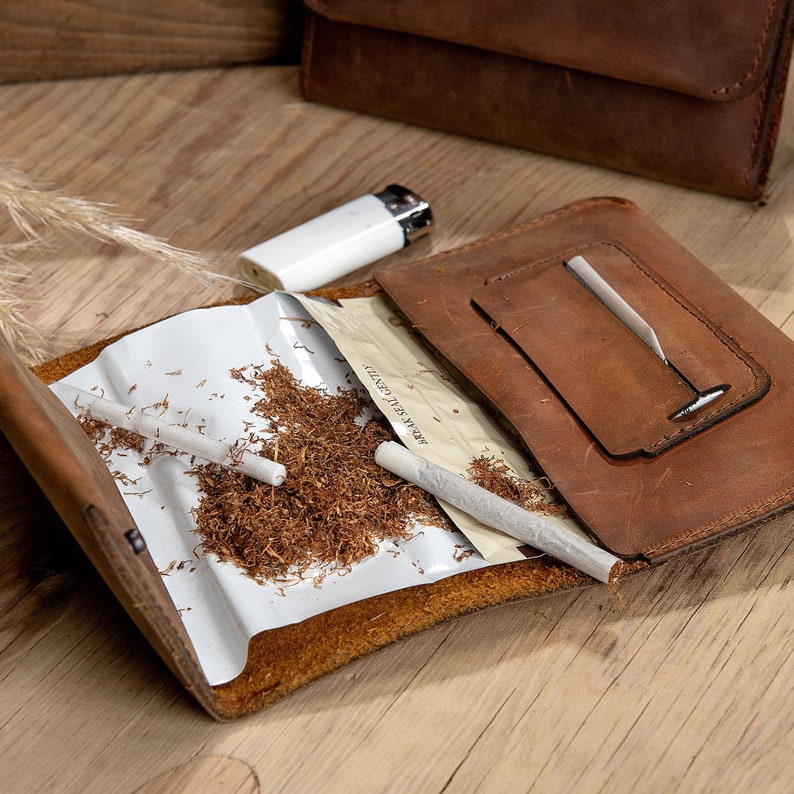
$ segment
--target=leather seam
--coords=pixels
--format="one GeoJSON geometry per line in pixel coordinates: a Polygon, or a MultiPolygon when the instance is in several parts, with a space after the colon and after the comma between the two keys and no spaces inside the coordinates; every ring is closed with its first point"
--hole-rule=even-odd
{"type": "Polygon", "coordinates": [[[752,77],[756,72],[761,61],[761,57],[768,40],[773,21],[779,8],[779,4],[775,2],[770,2],[767,9],[767,14],[764,26],[762,29],[755,56],[749,69],[745,75],[739,80],[730,85],[719,88],[712,91],[712,95],[728,94],[741,88],[750,81],[752,77]]]}
{"type": "Polygon", "coordinates": [[[769,81],[765,81],[757,105],[757,110],[753,132],[753,137],[744,174],[745,189],[749,192],[754,180],[753,175],[756,168],[756,164],[760,161],[759,153],[761,145],[761,133],[765,115],[767,98],[769,90],[769,81]]]}
{"type": "Polygon", "coordinates": [[[794,497],[794,490],[789,490],[779,496],[760,504],[745,508],[730,515],[714,523],[668,541],[661,545],[649,548],[642,553],[647,554],[656,554],[663,553],[667,550],[673,550],[689,543],[698,538],[713,536],[721,527],[735,523],[739,519],[761,511],[765,513],[775,505],[784,505],[794,497]]]}
{"type": "MultiPolygon", "coordinates": [[[[764,144],[770,133],[762,140],[761,134],[767,114],[767,101],[774,105],[775,99],[769,96],[775,82],[773,74],[769,74],[763,82],[758,102],[752,143],[745,172],[745,186],[749,193],[751,186],[755,186],[756,192],[759,178],[763,179],[765,175],[757,173],[762,166],[764,144]]],[[[790,8],[784,14],[784,28],[781,34],[781,40],[774,55],[779,64],[782,58],[781,53],[785,53],[787,49],[786,39],[792,35],[791,31],[786,32],[786,27],[790,26],[791,14],[790,8]]],[[[778,92],[785,90],[785,82],[777,87],[778,92]]],[[[770,111],[774,113],[774,108],[770,111]]]]}
{"type": "MultiPolygon", "coordinates": [[[[698,417],[696,421],[691,424],[679,428],[676,435],[680,435],[684,432],[696,429],[700,426],[707,423],[713,418],[723,414],[759,388],[759,380],[757,372],[748,364],[746,360],[728,345],[723,338],[711,328],[706,318],[699,316],[691,308],[680,301],[677,295],[673,294],[667,286],[656,279],[652,273],[645,271],[635,259],[630,251],[621,249],[609,243],[612,247],[628,256],[638,271],[664,292],[713,336],[726,351],[749,372],[752,378],[752,386],[732,399],[721,408],[712,412],[698,417]]],[[[667,439],[654,445],[659,446],[667,441],[667,439]]]]}
{"type": "Polygon", "coordinates": [[[763,82],[758,100],[752,144],[750,150],[744,176],[745,182],[745,187],[748,192],[754,181],[754,171],[761,158],[759,154],[761,147],[761,133],[764,123],[767,107],[767,103],[771,85],[771,79],[769,78],[763,82]]]}
{"type": "MultiPolygon", "coordinates": [[[[701,94],[705,98],[709,94],[713,97],[727,96],[739,92],[754,80],[758,74],[764,52],[769,41],[771,32],[775,27],[774,22],[781,14],[781,3],[771,0],[768,4],[764,23],[759,32],[755,53],[744,75],[733,83],[713,88],[707,93],[701,94]]],[[[334,15],[329,0],[304,0],[305,4],[316,13],[335,21],[345,21],[345,16],[334,15]]],[[[406,35],[421,35],[410,31],[384,25],[383,29],[395,30],[406,35]]],[[[507,53],[501,54],[509,54],[522,60],[528,60],[543,63],[535,58],[507,53]]],[[[348,24],[363,24],[355,20],[351,21],[348,17],[348,24]]],[[[475,48],[474,44],[459,44],[464,47],[475,48]]],[[[591,74],[597,74],[589,69],[578,69],[591,74]]],[[[381,30],[380,23],[376,23],[375,27],[381,30]]],[[[621,81],[627,78],[613,78],[621,81]]],[[[561,69],[566,67],[558,65],[561,69]]]]}

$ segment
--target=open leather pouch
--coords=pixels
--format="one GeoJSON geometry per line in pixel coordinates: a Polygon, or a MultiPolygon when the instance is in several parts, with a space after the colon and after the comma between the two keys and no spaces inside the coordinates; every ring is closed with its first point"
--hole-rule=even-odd
{"type": "MultiPolygon", "coordinates": [[[[629,202],[607,199],[582,202],[527,225],[419,263],[381,272],[377,279],[428,344],[525,447],[587,530],[627,561],[626,572],[663,560],[666,555],[745,527],[791,507],[794,496],[794,433],[788,420],[794,408],[794,344],[629,202]],[[566,268],[580,255],[655,328],[669,363],[665,363],[607,310],[566,268]],[[702,392],[711,398],[706,406],[672,419],[702,392]]],[[[251,637],[244,671],[227,683],[210,686],[184,625],[143,538],[149,527],[137,527],[112,475],[81,427],[45,384],[61,379],[96,358],[105,343],[62,357],[31,372],[0,342],[0,429],[144,635],[201,705],[217,719],[231,719],[264,707],[305,683],[371,651],[447,619],[495,604],[593,583],[586,575],[546,557],[488,566],[360,600],[251,637]]]]}
{"type": "Polygon", "coordinates": [[[476,0],[376,2],[365,0],[305,0],[309,10],[302,64],[302,84],[305,97],[319,102],[604,166],[690,187],[749,200],[762,197],[775,145],[791,51],[793,6],[790,0],[749,0],[640,3],[624,0],[605,3],[580,0],[534,3],[499,0],[485,6],[476,0]]]}
{"type": "MultiPolygon", "coordinates": [[[[119,340],[126,348],[139,331],[74,352],[35,368],[35,373],[26,368],[5,342],[0,338],[0,430],[129,615],[180,681],[212,717],[223,720],[237,718],[272,703],[302,685],[380,647],[453,617],[511,600],[593,583],[585,574],[547,557],[499,565],[455,565],[455,575],[436,581],[421,575],[428,582],[384,592],[375,581],[377,595],[360,599],[295,622],[254,633],[243,648],[244,668],[230,680],[211,685],[205,667],[207,647],[198,648],[185,622],[198,611],[177,607],[172,590],[174,578],[193,578],[190,568],[197,562],[190,550],[179,560],[190,558],[191,567],[173,566],[155,557],[155,544],[163,532],[160,506],[155,506],[156,518],[150,523],[136,521],[132,514],[140,508],[142,489],[116,479],[79,423],[47,385],[74,375],[96,361],[108,345],[119,340]],[[139,494],[124,496],[121,492],[132,490],[139,494]]],[[[373,292],[372,283],[354,288],[352,294],[358,296],[373,292]]],[[[395,558],[386,550],[375,557],[389,567],[395,558]]],[[[233,579],[248,581],[256,591],[264,589],[241,575],[239,570],[230,572],[233,579]]],[[[309,601],[323,601],[312,587],[308,581],[309,601]]],[[[332,297],[351,297],[351,290],[334,290],[332,297]]],[[[207,351],[202,344],[199,366],[206,367],[207,351]]],[[[234,361],[240,345],[233,345],[228,357],[234,361]]],[[[284,606],[276,597],[275,612],[283,612],[284,606]]],[[[344,584],[356,577],[357,573],[343,576],[344,584]]],[[[154,357],[158,350],[152,348],[143,358],[154,357]]],[[[450,552],[447,567],[458,561],[450,552]]],[[[158,331],[161,322],[142,331],[158,331]]],[[[194,536],[188,543],[193,548],[198,539],[194,536]]],[[[161,507],[166,514],[175,506],[161,507]]]]}

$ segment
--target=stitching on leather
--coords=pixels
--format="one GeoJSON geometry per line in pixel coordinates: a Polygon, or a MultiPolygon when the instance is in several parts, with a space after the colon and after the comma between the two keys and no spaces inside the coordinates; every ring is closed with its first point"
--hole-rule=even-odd
{"type": "Polygon", "coordinates": [[[758,505],[753,506],[732,514],[715,523],[702,527],[684,535],[679,536],[660,545],[647,549],[645,553],[661,553],[669,549],[674,549],[699,537],[709,537],[722,527],[732,524],[737,520],[761,511],[765,512],[776,505],[784,504],[794,498],[794,490],[789,490],[780,496],[758,505]]]}
{"type": "Polygon", "coordinates": [[[753,182],[753,174],[755,170],[755,165],[759,159],[759,149],[767,96],[769,91],[768,81],[764,86],[758,101],[752,142],[744,174],[744,182],[745,188],[748,192],[753,182]]]}
{"type": "MultiPolygon", "coordinates": [[[[628,257],[639,271],[648,278],[660,289],[664,292],[692,317],[698,321],[720,344],[731,356],[748,370],[752,377],[752,385],[742,393],[735,397],[721,408],[699,417],[692,424],[679,428],[677,435],[697,427],[722,414],[752,393],[757,390],[759,382],[758,375],[745,359],[729,346],[709,325],[704,318],[693,312],[691,308],[682,303],[675,294],[670,291],[665,284],[659,282],[652,273],[648,272],[642,268],[629,251],[625,251],[610,243],[610,245],[628,257]]],[[[656,442],[655,447],[667,442],[666,438],[663,442],[656,442]]]]}
{"type": "MultiPolygon", "coordinates": [[[[740,89],[749,82],[756,73],[772,29],[774,20],[778,17],[778,13],[780,9],[780,3],[772,0],[768,6],[764,24],[761,29],[755,54],[745,75],[732,84],[719,87],[711,90],[711,95],[716,96],[729,94],[740,89]]],[[[326,0],[305,0],[306,4],[317,13],[332,18],[331,3],[326,0]]]]}
{"type": "Polygon", "coordinates": [[[761,57],[769,37],[769,33],[772,26],[772,22],[780,3],[770,2],[767,10],[767,14],[764,26],[762,29],[755,56],[747,73],[739,80],[730,85],[712,90],[712,95],[728,94],[744,86],[756,72],[757,68],[761,61],[761,57]]]}
{"type": "MultiPolygon", "coordinates": [[[[427,262],[440,261],[455,255],[464,250],[476,250],[496,241],[509,238],[524,231],[542,226],[546,222],[575,213],[582,209],[597,206],[622,206],[631,210],[637,210],[635,203],[607,198],[598,198],[581,201],[564,207],[550,214],[511,230],[493,235],[487,238],[482,238],[464,246],[438,254],[423,261],[427,262]]],[[[696,538],[710,535],[720,527],[779,503],[784,503],[794,495],[794,491],[788,491],[780,497],[733,514],[712,525],[694,530],[690,533],[673,539],[659,546],[646,548],[645,553],[657,553],[683,544],[696,538]]],[[[566,251],[556,257],[550,257],[533,264],[537,266],[567,253],[566,251]]],[[[405,270],[416,265],[404,265],[405,270]]],[[[502,279],[501,275],[490,280],[502,279]]],[[[580,250],[587,246],[579,246],[580,250]]]]}
{"type": "MultiPolygon", "coordinates": [[[[761,141],[761,133],[763,126],[767,101],[774,81],[767,78],[758,101],[752,145],[745,172],[745,186],[748,190],[753,183],[757,185],[759,177],[763,178],[764,174],[754,174],[757,163],[759,167],[762,162],[767,140],[761,141]]],[[[782,40],[779,46],[782,53],[786,53],[788,45],[787,40],[794,34],[790,31],[782,33],[782,40]]],[[[773,106],[770,112],[775,113],[775,101],[774,96],[771,100],[773,106]]],[[[785,82],[782,87],[778,86],[778,91],[782,91],[785,87],[785,82]]],[[[785,16],[788,21],[790,18],[790,11],[785,16]]]]}
{"type": "Polygon", "coordinates": [[[596,245],[601,245],[611,247],[623,256],[629,259],[640,274],[646,277],[691,316],[695,319],[739,362],[752,374],[753,384],[748,389],[734,397],[720,408],[698,417],[691,423],[680,427],[672,434],[650,444],[650,448],[656,448],[669,443],[675,437],[695,430],[700,426],[725,413],[758,388],[758,375],[746,361],[726,344],[724,340],[710,327],[705,318],[701,317],[680,301],[677,295],[670,291],[665,284],[659,282],[652,273],[645,270],[634,257],[632,252],[608,240],[602,240],[572,247],[547,258],[494,277],[487,283],[492,283],[505,280],[514,276],[531,270],[549,262],[567,257],[573,252],[585,250],[596,245]]]}
{"type": "Polygon", "coordinates": [[[767,100],[771,86],[771,80],[766,80],[757,102],[757,110],[753,132],[753,140],[744,174],[745,188],[748,192],[751,186],[754,181],[753,176],[756,164],[760,161],[759,150],[761,143],[761,133],[763,125],[767,100]]]}

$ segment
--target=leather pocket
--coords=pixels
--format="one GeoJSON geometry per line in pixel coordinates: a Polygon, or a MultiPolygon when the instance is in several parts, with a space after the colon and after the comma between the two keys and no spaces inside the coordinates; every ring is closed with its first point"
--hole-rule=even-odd
{"type": "Polygon", "coordinates": [[[762,397],[769,388],[769,376],[754,359],[632,252],[617,242],[606,240],[562,252],[558,255],[490,278],[471,300],[497,330],[535,367],[608,455],[619,458],[641,455],[654,456],[710,427],[762,397]],[[600,278],[654,329],[665,358],[661,357],[565,266],[576,256],[583,257],[600,278]]]}

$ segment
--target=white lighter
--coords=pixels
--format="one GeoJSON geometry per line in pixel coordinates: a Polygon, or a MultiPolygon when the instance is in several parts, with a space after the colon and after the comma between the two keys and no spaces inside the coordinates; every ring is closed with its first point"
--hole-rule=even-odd
{"type": "Polygon", "coordinates": [[[405,247],[428,232],[433,221],[430,205],[411,191],[393,183],[379,193],[364,195],[251,248],[238,255],[238,268],[243,278],[254,287],[266,292],[274,290],[303,291],[315,289],[405,247]]]}

